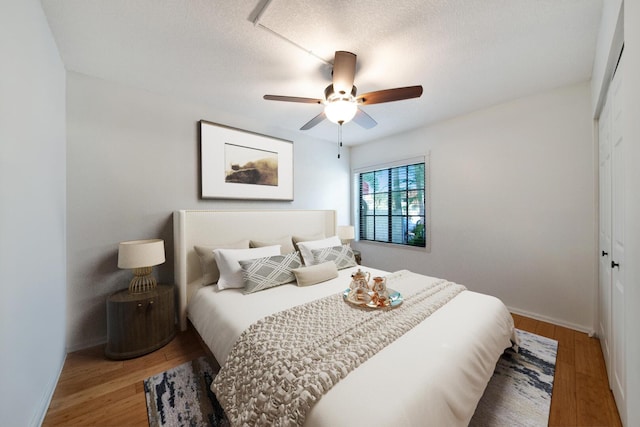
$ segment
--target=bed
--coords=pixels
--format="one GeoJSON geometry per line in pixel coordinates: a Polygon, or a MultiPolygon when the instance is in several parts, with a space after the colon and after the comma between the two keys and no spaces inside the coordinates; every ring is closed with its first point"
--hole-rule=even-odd
{"type": "MultiPolygon", "coordinates": [[[[428,425],[467,426],[501,353],[515,342],[513,320],[503,303],[496,298],[463,289],[414,327],[368,358],[330,387],[304,415],[304,426],[349,426],[428,425]]],[[[348,267],[337,271],[337,277],[312,286],[298,287],[295,282],[248,294],[241,289],[218,289],[219,285],[203,285],[206,267],[202,265],[202,248],[222,247],[241,241],[274,242],[295,236],[334,236],[336,232],[336,212],[331,210],[229,211],[194,211],[183,210],[174,212],[175,271],[179,305],[179,320],[181,329],[186,329],[188,319],[223,369],[244,331],[262,319],[293,306],[312,304],[322,298],[342,297],[342,293],[349,285],[353,273],[359,269],[376,276],[391,278],[389,285],[407,297],[416,291],[417,285],[434,286],[445,281],[404,271],[386,272],[367,266],[348,267]]]]}

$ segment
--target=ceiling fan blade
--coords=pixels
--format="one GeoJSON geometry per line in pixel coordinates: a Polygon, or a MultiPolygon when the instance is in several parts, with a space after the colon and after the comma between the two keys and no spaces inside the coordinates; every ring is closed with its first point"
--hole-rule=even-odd
{"type": "Polygon", "coordinates": [[[389,102],[421,97],[423,90],[422,85],[405,87],[376,91],[363,94],[357,97],[358,103],[365,105],[389,102]]]}
{"type": "Polygon", "coordinates": [[[310,129],[318,124],[323,121],[326,117],[325,113],[323,111],[308,122],[299,129],[302,130],[306,130],[310,129]]]}
{"type": "Polygon", "coordinates": [[[321,104],[322,100],[318,99],[301,97],[284,96],[274,95],[265,95],[262,97],[266,100],[280,101],[291,102],[304,103],[321,104]]]}
{"type": "Polygon", "coordinates": [[[362,110],[359,107],[352,121],[364,128],[368,129],[372,128],[378,124],[372,117],[362,110]]]}
{"type": "Polygon", "coordinates": [[[352,91],[355,75],[356,59],[356,55],[350,52],[342,51],[336,51],[333,66],[333,85],[334,89],[337,94],[348,94],[352,91]]]}

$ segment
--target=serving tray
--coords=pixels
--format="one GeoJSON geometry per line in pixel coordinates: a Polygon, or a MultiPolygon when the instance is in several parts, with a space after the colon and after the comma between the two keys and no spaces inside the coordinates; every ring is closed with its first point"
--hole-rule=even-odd
{"type": "Polygon", "coordinates": [[[377,304],[373,297],[375,293],[371,291],[368,293],[371,298],[370,301],[366,302],[353,299],[350,293],[351,290],[348,287],[343,293],[343,299],[350,304],[362,307],[366,307],[374,309],[387,308],[394,308],[398,306],[403,303],[403,298],[401,294],[397,291],[389,288],[387,290],[389,294],[388,298],[383,305],[377,304]]]}

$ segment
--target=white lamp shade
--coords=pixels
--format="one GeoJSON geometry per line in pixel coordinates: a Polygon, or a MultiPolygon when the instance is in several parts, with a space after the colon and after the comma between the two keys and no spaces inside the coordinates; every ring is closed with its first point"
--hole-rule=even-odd
{"type": "Polygon", "coordinates": [[[337,124],[341,122],[346,123],[353,119],[357,111],[357,104],[352,101],[341,99],[330,102],[326,104],[324,112],[327,118],[332,122],[337,124]]]}
{"type": "Polygon", "coordinates": [[[145,267],[149,267],[164,263],[165,261],[164,241],[161,239],[150,239],[146,240],[137,240],[121,242],[119,245],[118,260],[118,267],[124,269],[131,269],[145,267]]]}
{"type": "Polygon", "coordinates": [[[355,238],[355,231],[354,226],[348,225],[344,226],[338,226],[337,228],[337,232],[339,239],[344,240],[350,240],[355,238]]]}

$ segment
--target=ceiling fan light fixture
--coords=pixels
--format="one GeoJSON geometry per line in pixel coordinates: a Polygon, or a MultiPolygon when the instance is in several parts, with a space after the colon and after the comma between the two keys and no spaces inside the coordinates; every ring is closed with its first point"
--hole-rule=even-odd
{"type": "Polygon", "coordinates": [[[352,120],[357,112],[357,104],[354,99],[336,98],[338,99],[331,100],[326,103],[324,112],[328,120],[337,124],[343,124],[352,120]]]}
{"type": "Polygon", "coordinates": [[[367,105],[384,103],[421,97],[423,90],[422,86],[418,85],[373,91],[356,97],[357,89],[354,83],[356,68],[356,55],[350,52],[336,50],[333,63],[332,82],[324,89],[324,99],[275,95],[264,95],[263,99],[268,100],[315,104],[324,104],[324,110],[302,126],[299,130],[309,130],[326,119],[334,123],[341,125],[352,120],[361,127],[369,129],[377,125],[377,122],[359,107],[367,105]]]}

